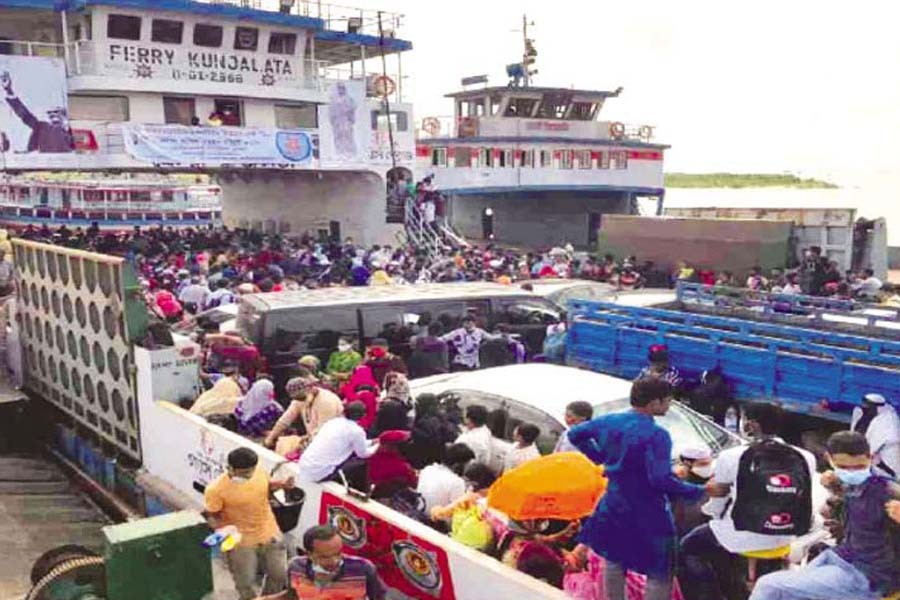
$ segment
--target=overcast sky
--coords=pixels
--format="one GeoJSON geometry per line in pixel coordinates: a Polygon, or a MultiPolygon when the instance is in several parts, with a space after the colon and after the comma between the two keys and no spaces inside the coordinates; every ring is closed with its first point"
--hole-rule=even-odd
{"type": "Polygon", "coordinates": [[[895,170],[900,142],[900,36],[890,3],[871,0],[849,2],[801,0],[744,2],[705,0],[533,1],[471,0],[355,0],[356,6],[402,12],[407,16],[401,36],[412,41],[414,49],[403,57],[406,90],[415,107],[416,118],[452,114],[452,105],[442,94],[457,90],[462,76],[488,74],[494,84],[506,84],[504,67],[521,55],[521,17],[527,11],[539,54],[535,84],[608,90],[623,86],[625,92],[604,107],[607,118],[657,125],[658,140],[673,145],[665,160],[669,171],[789,171],[841,178],[856,171],[879,171],[886,176],[895,170]]]}

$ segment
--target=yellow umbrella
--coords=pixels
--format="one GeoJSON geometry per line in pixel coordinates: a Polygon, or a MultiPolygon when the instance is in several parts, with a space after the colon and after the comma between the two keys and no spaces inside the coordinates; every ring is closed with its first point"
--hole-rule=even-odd
{"type": "Polygon", "coordinates": [[[529,461],[503,474],[490,488],[487,499],[489,506],[504,513],[513,520],[550,519],[574,520],[591,514],[606,489],[607,481],[603,475],[603,467],[596,465],[579,452],[566,452],[549,455],[529,461]]]}

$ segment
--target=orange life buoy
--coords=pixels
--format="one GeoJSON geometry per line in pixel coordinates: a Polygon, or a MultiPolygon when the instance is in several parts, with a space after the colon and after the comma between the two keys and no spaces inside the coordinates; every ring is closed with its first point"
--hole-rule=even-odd
{"type": "Polygon", "coordinates": [[[620,122],[612,122],[609,126],[609,132],[611,137],[615,139],[621,139],[625,134],[625,127],[624,123],[620,122]]]}
{"type": "Polygon", "coordinates": [[[388,96],[393,93],[396,88],[394,81],[389,77],[385,75],[382,75],[375,78],[373,82],[373,90],[375,95],[382,98],[388,96]]]}

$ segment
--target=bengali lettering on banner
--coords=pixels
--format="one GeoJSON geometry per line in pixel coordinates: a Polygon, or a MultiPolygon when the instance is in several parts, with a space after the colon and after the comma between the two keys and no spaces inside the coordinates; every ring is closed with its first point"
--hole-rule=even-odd
{"type": "Polygon", "coordinates": [[[232,127],[192,127],[172,125],[123,124],[122,129],[125,149],[135,159],[156,164],[219,166],[226,164],[265,166],[291,166],[313,168],[318,158],[318,135],[315,131],[297,130],[280,130],[232,127]]]}
{"type": "Polygon", "coordinates": [[[50,58],[0,55],[0,153],[68,153],[74,151],[74,147],[68,119],[67,88],[64,62],[59,58],[50,58]]]}

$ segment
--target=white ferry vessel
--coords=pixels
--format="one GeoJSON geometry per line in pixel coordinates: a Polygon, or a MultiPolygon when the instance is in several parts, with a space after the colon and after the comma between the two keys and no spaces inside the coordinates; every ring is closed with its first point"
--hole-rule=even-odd
{"type": "Polygon", "coordinates": [[[412,44],[397,37],[402,15],[305,1],[77,0],[0,0],[0,174],[14,176],[35,171],[119,173],[206,173],[221,187],[224,224],[295,235],[312,230],[324,236],[352,238],[366,244],[393,240],[402,227],[402,214],[387,214],[385,183],[392,168],[392,179],[411,179],[415,148],[411,106],[403,102],[402,55],[412,44]]]}
{"type": "Polygon", "coordinates": [[[68,229],[87,228],[95,225],[105,231],[124,231],[139,227],[201,227],[221,225],[221,187],[205,182],[205,176],[193,184],[165,179],[82,178],[62,180],[46,178],[7,177],[0,179],[0,227],[15,231],[46,226],[56,228],[65,225],[68,229]]]}
{"type": "Polygon", "coordinates": [[[470,77],[461,81],[467,89],[446,95],[455,103],[453,117],[423,117],[416,147],[416,167],[418,176],[433,175],[433,184],[449,198],[447,214],[453,226],[467,238],[490,239],[533,247],[569,242],[579,247],[595,246],[603,214],[638,214],[637,201],[645,197],[656,202],[654,213],[661,210],[664,195],[663,168],[664,151],[670,147],[656,142],[653,125],[630,125],[604,119],[601,113],[607,99],[618,98],[623,89],[604,91],[532,86],[531,76],[536,53],[533,40],[527,37],[527,19],[524,24],[525,48],[521,62],[508,65],[509,85],[487,86],[487,76],[470,77]]]}

